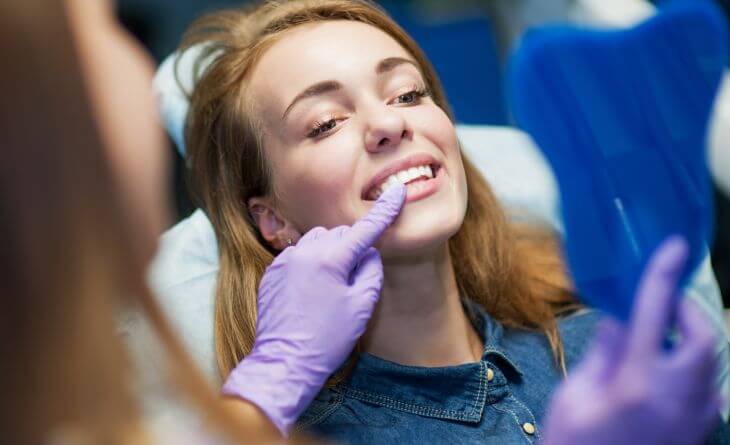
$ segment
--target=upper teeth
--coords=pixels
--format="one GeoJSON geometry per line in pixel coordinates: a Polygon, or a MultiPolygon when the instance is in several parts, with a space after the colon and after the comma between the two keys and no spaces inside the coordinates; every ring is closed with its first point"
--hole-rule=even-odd
{"type": "Polygon", "coordinates": [[[370,195],[373,200],[377,199],[384,191],[397,184],[405,184],[417,178],[424,176],[428,178],[433,178],[433,173],[430,165],[419,166],[413,167],[399,171],[391,175],[380,184],[372,188],[370,195]]]}

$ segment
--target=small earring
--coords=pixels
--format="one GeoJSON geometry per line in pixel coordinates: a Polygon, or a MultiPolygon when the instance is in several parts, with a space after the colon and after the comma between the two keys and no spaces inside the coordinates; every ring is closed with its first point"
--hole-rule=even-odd
{"type": "Polygon", "coordinates": [[[291,238],[288,238],[287,241],[288,246],[292,246],[293,245],[292,240],[291,238]]]}

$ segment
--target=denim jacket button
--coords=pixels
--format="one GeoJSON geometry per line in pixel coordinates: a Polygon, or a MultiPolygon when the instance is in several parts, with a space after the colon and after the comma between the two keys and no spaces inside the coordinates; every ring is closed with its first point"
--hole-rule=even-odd
{"type": "Polygon", "coordinates": [[[492,369],[490,368],[488,368],[487,371],[487,381],[491,382],[492,381],[494,377],[494,373],[492,369]]]}
{"type": "Polygon", "coordinates": [[[525,433],[526,433],[529,435],[533,435],[535,432],[535,426],[531,423],[527,422],[523,424],[522,427],[525,433]]]}

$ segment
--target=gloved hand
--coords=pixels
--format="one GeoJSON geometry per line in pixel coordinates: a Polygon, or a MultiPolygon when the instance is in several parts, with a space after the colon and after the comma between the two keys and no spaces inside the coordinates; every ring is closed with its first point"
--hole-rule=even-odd
{"type": "Polygon", "coordinates": [[[330,230],[320,227],[310,230],[296,244],[283,250],[266,270],[259,287],[256,339],[251,353],[231,372],[222,389],[223,394],[246,399],[261,408],[284,435],[320,390],[328,378],[345,360],[364,331],[378,300],[383,281],[382,261],[378,252],[373,246],[400,213],[406,194],[405,186],[398,185],[384,191],[368,214],[352,226],[341,226],[330,230]]]}
{"type": "Polygon", "coordinates": [[[593,344],[584,359],[556,392],[546,415],[543,445],[660,445],[693,445],[701,443],[719,416],[720,401],[714,390],[714,375],[716,367],[713,332],[701,313],[688,299],[679,304],[678,326],[681,337],[671,350],[662,347],[663,341],[671,323],[673,300],[677,292],[677,281],[687,256],[687,245],[680,237],[672,237],[658,248],[643,275],[629,325],[624,327],[614,320],[606,320],[599,325],[593,344]]]}

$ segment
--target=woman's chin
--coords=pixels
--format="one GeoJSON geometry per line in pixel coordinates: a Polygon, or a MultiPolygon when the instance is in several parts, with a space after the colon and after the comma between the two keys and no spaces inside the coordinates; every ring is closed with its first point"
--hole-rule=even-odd
{"type": "Polygon", "coordinates": [[[440,253],[447,242],[461,227],[461,220],[454,218],[450,221],[442,216],[438,221],[418,221],[411,219],[399,221],[385,232],[376,246],[384,259],[423,256],[440,253]]]}
{"type": "Polygon", "coordinates": [[[436,253],[441,253],[448,240],[459,231],[463,223],[467,207],[466,184],[461,189],[454,186],[446,187],[429,196],[405,203],[400,213],[394,222],[385,232],[375,246],[380,252],[383,258],[419,257],[436,253]]]}

